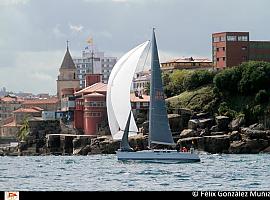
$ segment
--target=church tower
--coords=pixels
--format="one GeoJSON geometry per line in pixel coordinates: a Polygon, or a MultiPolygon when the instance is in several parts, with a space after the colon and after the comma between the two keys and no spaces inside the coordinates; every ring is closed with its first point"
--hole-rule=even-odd
{"type": "Polygon", "coordinates": [[[59,70],[60,74],[58,75],[57,84],[57,96],[60,101],[61,97],[62,89],[66,89],[69,88],[69,89],[73,88],[74,90],[80,87],[80,83],[77,75],[77,71],[74,63],[70,54],[69,50],[68,41],[67,42],[67,49],[63,60],[61,66],[59,70]]]}

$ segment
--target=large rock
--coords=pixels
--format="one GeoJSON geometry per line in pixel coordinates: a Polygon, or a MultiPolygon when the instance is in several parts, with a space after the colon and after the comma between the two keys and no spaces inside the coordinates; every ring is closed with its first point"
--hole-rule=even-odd
{"type": "Polygon", "coordinates": [[[241,128],[241,133],[247,136],[248,138],[253,139],[267,139],[267,132],[262,130],[256,130],[248,128],[241,128]]]}
{"type": "Polygon", "coordinates": [[[87,155],[90,150],[91,152],[90,146],[92,137],[82,136],[78,136],[73,139],[73,155],[87,155]]]}
{"type": "Polygon", "coordinates": [[[147,149],[148,143],[148,136],[142,135],[143,134],[139,134],[135,136],[129,138],[129,143],[132,148],[136,150],[143,150],[147,149]]]}
{"type": "Polygon", "coordinates": [[[220,131],[217,125],[215,125],[211,127],[210,130],[212,132],[216,132],[220,131]]]}
{"type": "Polygon", "coordinates": [[[238,131],[240,127],[244,125],[245,124],[245,120],[244,117],[237,117],[237,118],[231,121],[229,125],[229,127],[231,130],[232,131],[238,131]]]}
{"type": "Polygon", "coordinates": [[[181,132],[180,137],[181,138],[186,138],[191,137],[198,136],[197,131],[190,129],[185,129],[181,132]]]}
{"type": "Polygon", "coordinates": [[[195,130],[199,127],[200,121],[197,119],[192,119],[188,121],[188,129],[192,129],[195,130]]]}
{"type": "Polygon", "coordinates": [[[199,113],[194,116],[192,117],[195,117],[197,119],[204,119],[209,118],[209,113],[199,113]]]}
{"type": "Polygon", "coordinates": [[[192,111],[188,109],[179,109],[177,114],[181,115],[180,116],[180,130],[187,129],[188,127],[188,123],[191,118],[193,111],[192,111]]]}
{"type": "Polygon", "coordinates": [[[222,131],[226,131],[228,130],[228,126],[230,122],[230,121],[229,117],[225,116],[216,116],[215,119],[216,119],[216,123],[218,127],[218,129],[222,131]]]}
{"type": "Polygon", "coordinates": [[[181,126],[181,116],[178,114],[168,114],[168,118],[170,126],[171,131],[174,132],[178,132],[180,131],[182,127],[181,126]]]}
{"type": "Polygon", "coordinates": [[[270,153],[270,146],[261,151],[261,153],[270,153]]]}
{"type": "Polygon", "coordinates": [[[209,129],[213,126],[214,122],[212,118],[208,118],[206,119],[199,119],[199,127],[202,128],[208,128],[209,129]]]}
{"type": "Polygon", "coordinates": [[[258,139],[254,139],[252,140],[240,141],[236,141],[232,142],[229,149],[229,153],[243,154],[246,153],[246,154],[253,153],[258,153],[262,150],[269,146],[268,141],[266,140],[261,139],[257,140],[258,139]]]}
{"type": "Polygon", "coordinates": [[[264,128],[263,124],[256,123],[254,124],[249,126],[250,129],[255,130],[264,130],[264,128]]]}
{"type": "Polygon", "coordinates": [[[52,135],[48,135],[46,136],[47,140],[46,144],[47,144],[48,153],[53,154],[57,154],[57,155],[62,153],[61,146],[60,135],[56,135],[50,134],[52,135]]]}
{"type": "Polygon", "coordinates": [[[204,136],[204,150],[210,153],[225,153],[227,152],[230,145],[230,141],[229,136],[225,135],[218,135],[214,136],[204,136]]]}
{"type": "Polygon", "coordinates": [[[232,132],[228,134],[230,138],[230,141],[238,141],[242,139],[241,134],[237,131],[232,131],[232,132]]]}

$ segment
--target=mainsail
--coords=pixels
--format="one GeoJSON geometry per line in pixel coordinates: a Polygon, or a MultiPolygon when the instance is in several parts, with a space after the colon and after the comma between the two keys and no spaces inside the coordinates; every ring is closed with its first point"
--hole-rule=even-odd
{"type": "Polygon", "coordinates": [[[151,71],[150,94],[150,106],[149,111],[150,109],[149,120],[149,137],[148,139],[150,147],[151,143],[162,144],[173,145],[174,143],[168,120],[166,107],[165,103],[163,87],[162,83],[160,65],[155,35],[155,33],[153,30],[152,44],[152,48],[151,71]]]}
{"type": "MultiPolygon", "coordinates": [[[[131,50],[119,59],[119,60],[115,65],[110,75],[108,83],[107,92],[107,98],[106,102],[107,106],[108,119],[111,133],[114,140],[120,140],[122,137],[131,108],[130,97],[130,88],[135,71],[140,58],[146,47],[150,43],[147,41],[137,46],[131,50]]],[[[131,136],[136,135],[138,131],[133,115],[131,115],[129,132],[131,136]]]]}

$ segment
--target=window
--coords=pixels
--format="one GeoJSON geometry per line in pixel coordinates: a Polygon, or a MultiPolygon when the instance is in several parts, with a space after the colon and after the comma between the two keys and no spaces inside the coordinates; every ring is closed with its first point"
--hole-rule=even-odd
{"type": "Polygon", "coordinates": [[[105,102],[103,101],[91,101],[89,102],[85,102],[85,106],[96,107],[105,107],[105,102]]]}
{"type": "Polygon", "coordinates": [[[149,103],[147,102],[143,102],[142,106],[144,107],[148,107],[149,105],[149,103]]]}
{"type": "Polygon", "coordinates": [[[221,36],[220,39],[221,43],[222,42],[226,40],[225,36],[221,36]]]}
{"type": "Polygon", "coordinates": [[[219,51],[219,48],[216,48],[217,52],[219,51]]]}
{"type": "Polygon", "coordinates": [[[219,42],[220,40],[220,38],[218,37],[213,37],[213,42],[219,42]]]}
{"type": "Polygon", "coordinates": [[[225,59],[227,58],[223,57],[223,61],[227,60],[225,59]]]}
{"type": "Polygon", "coordinates": [[[219,61],[219,58],[217,58],[217,61],[219,61]]]}
{"type": "Polygon", "coordinates": [[[99,112],[91,112],[89,113],[91,117],[100,117],[101,115],[101,113],[99,112]]]}
{"type": "Polygon", "coordinates": [[[235,36],[227,36],[227,41],[237,41],[237,37],[235,36]]]}
{"type": "Polygon", "coordinates": [[[238,36],[238,41],[248,41],[248,36],[238,36]]]}
{"type": "Polygon", "coordinates": [[[222,47],[223,51],[225,51],[225,47],[222,47]]]}

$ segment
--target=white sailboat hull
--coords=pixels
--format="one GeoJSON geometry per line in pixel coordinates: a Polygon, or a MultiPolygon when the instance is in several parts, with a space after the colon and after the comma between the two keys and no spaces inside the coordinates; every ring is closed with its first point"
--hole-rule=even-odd
{"type": "Polygon", "coordinates": [[[118,160],[124,161],[133,160],[141,161],[160,162],[178,163],[191,162],[200,162],[200,158],[199,157],[196,153],[186,152],[179,152],[175,150],[148,150],[142,151],[130,152],[118,150],[117,153],[116,151],[118,160]]]}

